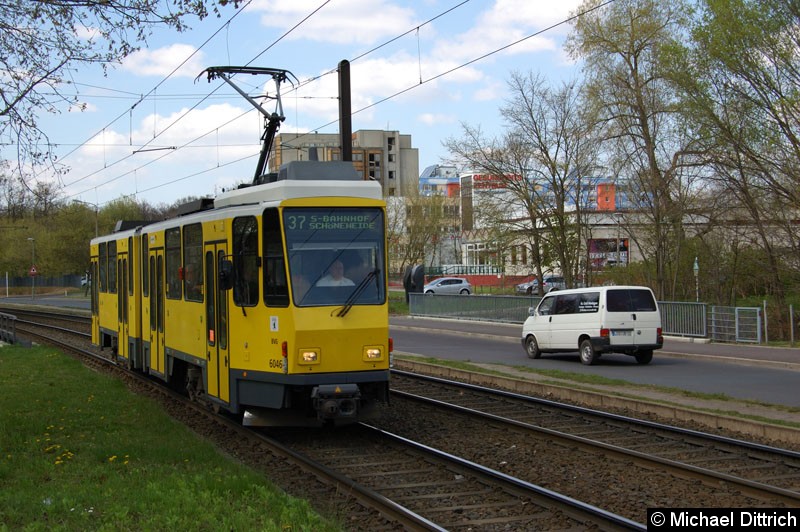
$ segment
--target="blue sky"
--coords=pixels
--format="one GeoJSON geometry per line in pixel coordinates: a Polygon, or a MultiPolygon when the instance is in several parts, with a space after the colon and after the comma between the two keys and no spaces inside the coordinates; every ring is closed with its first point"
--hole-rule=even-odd
{"type": "MultiPolygon", "coordinates": [[[[301,89],[282,86],[285,119],[280,132],[309,131],[338,132],[337,83],[335,68],[341,59],[351,60],[353,129],[389,129],[412,135],[413,146],[419,149],[420,170],[448,158],[441,141],[461,135],[461,123],[479,127],[492,136],[503,131],[498,111],[507,97],[506,81],[511,70],[540,72],[555,84],[580,74],[561,46],[570,27],[567,23],[525,39],[566,19],[578,4],[577,0],[425,0],[414,2],[375,0],[253,0],[240,12],[225,8],[222,17],[191,22],[192,29],[184,33],[158,32],[146,48],[110,69],[106,78],[98,67],[72,72],[75,88],[85,108],[42,117],[40,124],[56,147],[56,155],[71,171],[61,179],[65,199],[101,204],[129,194],[156,205],[190,196],[211,196],[252,178],[260,147],[263,120],[250,104],[221,80],[194,79],[207,67],[224,65],[270,67],[290,70],[302,83],[301,89]]],[[[264,77],[238,75],[234,80],[252,96],[275,90],[264,77]]]]}

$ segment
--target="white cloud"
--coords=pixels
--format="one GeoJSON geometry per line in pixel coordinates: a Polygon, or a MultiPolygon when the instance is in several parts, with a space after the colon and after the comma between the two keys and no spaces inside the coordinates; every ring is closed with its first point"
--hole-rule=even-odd
{"type": "Polygon", "coordinates": [[[132,53],[122,62],[121,69],[142,76],[167,76],[177,69],[173,77],[195,77],[205,69],[205,57],[203,52],[198,50],[192,45],[177,43],[172,45],[155,49],[145,49],[132,53]]]}
{"type": "MultiPolygon", "coordinates": [[[[79,156],[72,162],[71,180],[87,177],[70,189],[72,193],[101,185],[105,195],[112,189],[136,190],[180,179],[196,172],[222,166],[237,160],[258,155],[263,122],[254,110],[222,103],[192,110],[182,109],[165,116],[152,114],[142,117],[134,131],[124,132],[107,129],[96,135],[81,148],[79,156]],[[170,175],[163,175],[164,164],[170,164],[170,175]]],[[[204,189],[188,191],[184,195],[200,195],[213,193],[204,189]]],[[[250,174],[239,177],[249,180],[250,174]]]]}
{"type": "Polygon", "coordinates": [[[505,94],[505,86],[501,83],[497,81],[493,81],[485,86],[477,89],[473,95],[473,99],[480,102],[496,100],[505,94]]]}
{"type": "Polygon", "coordinates": [[[434,126],[444,124],[453,124],[458,123],[458,118],[454,115],[435,113],[423,113],[418,116],[417,119],[420,122],[428,126],[434,126]]]}
{"type": "Polygon", "coordinates": [[[366,44],[373,43],[382,38],[391,37],[411,27],[417,22],[414,17],[414,10],[383,0],[339,0],[323,7],[317,12],[309,17],[312,12],[320,6],[319,0],[303,0],[283,1],[255,0],[247,10],[261,13],[261,22],[264,26],[284,30],[292,28],[302,21],[301,25],[285,37],[290,40],[302,39],[332,43],[357,43],[366,44]]]}
{"type": "MultiPolygon", "coordinates": [[[[563,0],[556,2],[549,0],[529,0],[521,2],[517,0],[497,0],[490,10],[485,15],[486,24],[493,27],[505,28],[522,27],[538,30],[542,30],[566,20],[582,2],[582,0],[563,0]]],[[[569,29],[568,24],[563,24],[552,30],[562,34],[566,33],[569,29]]]]}

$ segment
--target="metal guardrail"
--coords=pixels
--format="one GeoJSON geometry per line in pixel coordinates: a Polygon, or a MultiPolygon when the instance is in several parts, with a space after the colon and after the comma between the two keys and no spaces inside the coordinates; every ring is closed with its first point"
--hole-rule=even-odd
{"type": "Polygon", "coordinates": [[[662,321],[662,332],[666,335],[677,336],[698,337],[703,338],[707,337],[707,304],[703,303],[679,302],[658,302],[662,321]]]}
{"type": "MultiPolygon", "coordinates": [[[[450,318],[522,324],[528,316],[529,308],[537,305],[541,298],[537,296],[449,295],[434,294],[409,293],[409,313],[414,316],[450,318]]],[[[704,303],[684,302],[659,302],[662,321],[662,330],[665,335],[704,338],[709,338],[709,305],[704,303]]],[[[752,319],[744,320],[736,312],[730,321],[723,321],[718,307],[711,306],[711,336],[713,340],[734,341],[753,341],[760,342],[760,334],[753,338],[753,334],[760,330],[760,321],[751,324],[752,319]]]]}
{"type": "Polygon", "coordinates": [[[16,316],[4,313],[0,313],[0,340],[11,344],[17,343],[16,332],[16,316]]]}

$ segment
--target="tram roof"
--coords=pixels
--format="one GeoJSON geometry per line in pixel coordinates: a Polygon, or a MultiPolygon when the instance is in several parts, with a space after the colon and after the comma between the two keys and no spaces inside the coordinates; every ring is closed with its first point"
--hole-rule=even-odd
{"type": "Polygon", "coordinates": [[[318,161],[294,161],[282,166],[274,181],[229,191],[221,194],[214,199],[214,208],[299,198],[318,197],[355,197],[369,199],[382,199],[382,187],[377,181],[365,181],[358,176],[351,162],[337,161],[322,162],[318,161]]]}

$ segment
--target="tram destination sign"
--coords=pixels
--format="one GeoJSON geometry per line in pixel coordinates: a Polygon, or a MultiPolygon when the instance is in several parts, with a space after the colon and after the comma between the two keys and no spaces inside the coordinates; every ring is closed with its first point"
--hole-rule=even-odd
{"type": "Polygon", "coordinates": [[[285,217],[285,223],[287,231],[373,231],[381,227],[382,219],[375,211],[369,212],[359,209],[349,212],[315,212],[306,210],[296,213],[288,213],[285,217]]]}

